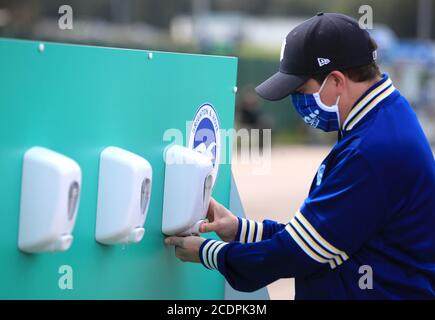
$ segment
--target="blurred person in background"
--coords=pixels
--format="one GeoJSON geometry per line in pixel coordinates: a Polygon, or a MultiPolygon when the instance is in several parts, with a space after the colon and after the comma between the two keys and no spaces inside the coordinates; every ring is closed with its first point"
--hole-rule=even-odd
{"type": "Polygon", "coordinates": [[[237,116],[240,127],[249,130],[254,129],[258,129],[259,131],[258,141],[252,141],[255,136],[251,135],[251,147],[258,145],[261,151],[263,148],[263,142],[264,142],[262,134],[264,129],[272,128],[273,121],[268,117],[261,112],[258,97],[252,89],[251,86],[247,86],[241,93],[239,102],[237,110],[237,116]]]}

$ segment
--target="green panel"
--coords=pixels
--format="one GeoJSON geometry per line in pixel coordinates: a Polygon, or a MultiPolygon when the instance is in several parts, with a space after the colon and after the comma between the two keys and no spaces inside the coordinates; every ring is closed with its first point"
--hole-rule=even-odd
{"type": "MultiPolygon", "coordinates": [[[[216,108],[222,128],[226,129],[234,127],[234,88],[236,81],[237,58],[153,52],[152,60],[145,51],[47,43],[43,52],[38,51],[38,42],[0,39],[0,227],[0,298],[48,299],[222,299],[224,295],[224,280],[218,272],[207,270],[199,264],[183,263],[176,259],[172,248],[164,247],[161,226],[164,172],[163,151],[169,142],[163,141],[163,133],[169,128],[178,128],[185,134],[186,121],[192,120],[198,107],[208,101],[216,108]],[[75,227],[73,245],[68,252],[29,255],[20,252],[17,247],[22,161],[24,151],[36,145],[52,149],[76,160],[82,170],[82,187],[81,200],[75,227]],[[141,243],[127,246],[102,246],[95,241],[96,208],[99,158],[100,152],[110,144],[144,156],[153,166],[153,184],[152,197],[145,226],[146,232],[141,243]],[[61,290],[58,285],[59,275],[58,268],[62,265],[70,265],[73,269],[74,286],[72,290],[61,290]]],[[[228,206],[231,180],[230,156],[232,140],[226,142],[226,164],[221,165],[214,193],[215,198],[228,206]]]]}

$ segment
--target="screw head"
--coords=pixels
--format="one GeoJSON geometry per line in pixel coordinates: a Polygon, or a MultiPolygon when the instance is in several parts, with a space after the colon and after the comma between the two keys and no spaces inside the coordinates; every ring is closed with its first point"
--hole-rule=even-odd
{"type": "Polygon", "coordinates": [[[151,52],[148,53],[148,58],[149,60],[153,59],[153,53],[151,52]]]}
{"type": "Polygon", "coordinates": [[[44,52],[45,48],[45,47],[44,43],[39,43],[38,47],[38,51],[40,52],[44,52]]]}
{"type": "Polygon", "coordinates": [[[238,89],[237,85],[236,87],[235,85],[233,88],[233,93],[237,93],[238,89]]]}

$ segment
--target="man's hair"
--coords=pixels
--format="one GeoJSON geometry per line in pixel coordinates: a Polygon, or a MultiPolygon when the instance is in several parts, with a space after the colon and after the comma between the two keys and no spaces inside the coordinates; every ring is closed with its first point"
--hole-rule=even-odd
{"type": "MultiPolygon", "coordinates": [[[[360,82],[369,81],[374,79],[381,74],[380,70],[375,60],[370,63],[366,65],[356,67],[348,68],[350,69],[338,70],[355,82],[360,82]]],[[[322,84],[324,80],[330,72],[316,74],[311,77],[320,84],[322,84]]],[[[372,51],[375,51],[378,47],[375,41],[370,37],[370,43],[372,51]]]]}

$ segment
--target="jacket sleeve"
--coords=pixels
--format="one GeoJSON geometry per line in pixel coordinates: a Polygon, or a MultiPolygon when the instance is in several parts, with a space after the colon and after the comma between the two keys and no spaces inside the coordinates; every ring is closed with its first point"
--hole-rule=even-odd
{"type": "MultiPolygon", "coordinates": [[[[273,224],[267,236],[257,236],[254,229],[250,228],[247,237],[243,230],[239,233],[239,240],[244,237],[245,241],[233,241],[229,243],[213,240],[207,240],[202,243],[199,253],[201,261],[206,268],[219,270],[233,288],[240,291],[254,291],[278,279],[291,277],[302,278],[318,272],[330,271],[339,267],[368,240],[380,231],[385,224],[386,216],[385,191],[380,176],[373,171],[373,167],[360,154],[352,152],[342,157],[340,169],[333,169],[324,180],[308,197],[292,220],[284,226],[273,224]],[[259,241],[251,242],[252,238],[259,241]]],[[[240,228],[243,229],[243,221],[240,228]]]]}
{"type": "Polygon", "coordinates": [[[327,258],[316,261],[310,258],[293,238],[287,225],[284,229],[274,234],[270,239],[249,243],[242,243],[235,241],[228,243],[216,240],[208,239],[203,242],[200,248],[200,259],[202,264],[209,269],[217,269],[226,279],[233,288],[240,291],[251,292],[263,287],[281,278],[296,277],[306,275],[316,270],[325,266],[324,264],[329,262],[327,258]]]}
{"type": "Polygon", "coordinates": [[[277,232],[281,231],[285,226],[285,225],[272,220],[263,220],[263,222],[257,222],[249,219],[238,217],[238,230],[236,235],[235,240],[242,243],[251,243],[269,239],[277,232]]]}

